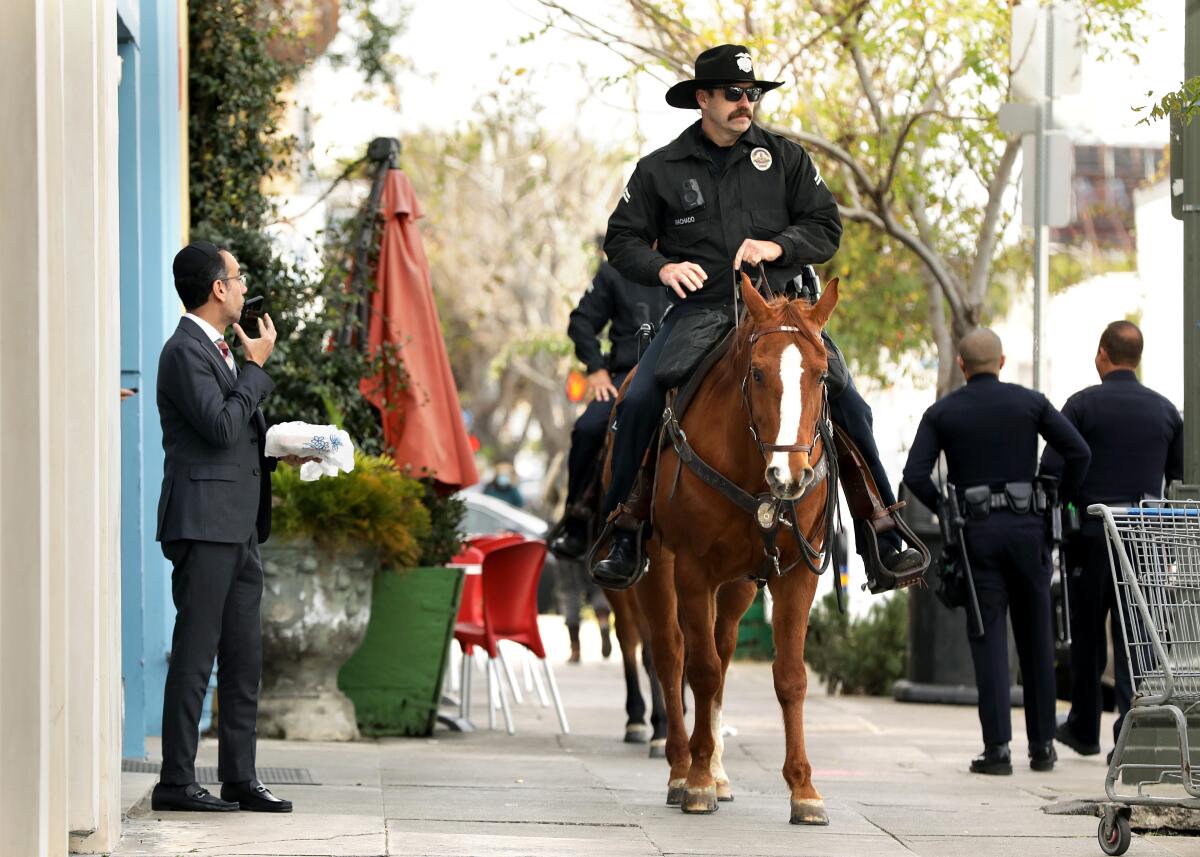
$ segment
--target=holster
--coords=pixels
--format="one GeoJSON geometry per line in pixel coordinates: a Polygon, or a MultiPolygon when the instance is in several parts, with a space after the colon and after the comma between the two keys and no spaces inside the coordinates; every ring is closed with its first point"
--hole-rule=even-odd
{"type": "Polygon", "coordinates": [[[989,517],[991,510],[991,499],[992,493],[989,485],[978,485],[962,490],[963,511],[965,515],[972,520],[981,520],[989,517]]]}

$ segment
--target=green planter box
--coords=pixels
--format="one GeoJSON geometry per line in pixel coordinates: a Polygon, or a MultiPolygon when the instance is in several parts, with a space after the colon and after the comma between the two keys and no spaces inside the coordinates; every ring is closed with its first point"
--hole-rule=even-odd
{"type": "Polygon", "coordinates": [[[434,567],[379,572],[374,579],[370,620],[363,644],[339,672],[338,686],[354,703],[360,733],[370,736],[400,735],[425,736],[432,734],[436,721],[447,655],[452,638],[462,589],[463,572],[460,568],[434,567]]]}
{"type": "Polygon", "coordinates": [[[737,645],[734,655],[734,659],[768,661],[773,660],[775,654],[772,629],[765,619],[763,592],[759,591],[739,624],[737,645]]]}

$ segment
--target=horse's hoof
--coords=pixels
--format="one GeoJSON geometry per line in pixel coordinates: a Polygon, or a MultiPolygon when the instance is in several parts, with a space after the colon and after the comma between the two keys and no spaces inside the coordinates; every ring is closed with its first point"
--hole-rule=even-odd
{"type": "Polygon", "coordinates": [[[718,808],[718,801],[715,785],[699,789],[687,787],[681,807],[683,812],[689,814],[710,814],[716,812],[718,808]]]}
{"type": "Polygon", "coordinates": [[[628,743],[643,744],[648,742],[648,730],[644,725],[636,724],[631,724],[626,727],[625,731],[624,742],[628,743]]]}
{"type": "Polygon", "coordinates": [[[682,778],[678,780],[673,780],[669,782],[666,805],[671,806],[679,806],[682,804],[686,790],[686,780],[682,778]]]}
{"type": "Polygon", "coordinates": [[[715,784],[717,800],[721,802],[732,802],[734,799],[731,783],[728,780],[724,781],[717,781],[715,784]]]}
{"type": "Polygon", "coordinates": [[[662,739],[651,739],[649,749],[649,758],[666,758],[666,738],[662,739]]]}
{"type": "Polygon", "coordinates": [[[825,826],[829,824],[829,819],[822,799],[801,799],[791,801],[791,813],[790,824],[803,825],[825,826]]]}

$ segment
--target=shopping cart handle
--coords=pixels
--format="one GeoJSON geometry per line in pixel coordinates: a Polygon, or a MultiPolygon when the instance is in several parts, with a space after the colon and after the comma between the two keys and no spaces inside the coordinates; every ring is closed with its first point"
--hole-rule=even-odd
{"type": "Polygon", "coordinates": [[[1090,515],[1101,517],[1106,509],[1114,515],[1134,515],[1149,518],[1153,517],[1162,518],[1200,518],[1200,508],[1193,506],[1186,507],[1176,506],[1166,506],[1110,507],[1103,504],[1093,504],[1088,506],[1087,510],[1090,515]]]}

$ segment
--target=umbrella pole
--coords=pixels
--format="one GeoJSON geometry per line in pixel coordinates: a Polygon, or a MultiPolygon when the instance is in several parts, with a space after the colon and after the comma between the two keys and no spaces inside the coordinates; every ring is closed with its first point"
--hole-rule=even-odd
{"type": "MultiPolygon", "coordinates": [[[[397,166],[396,160],[401,150],[400,142],[394,138],[380,138],[374,139],[368,147],[367,158],[370,162],[369,171],[372,177],[371,190],[358,219],[354,244],[353,267],[348,291],[359,299],[357,319],[359,329],[365,333],[369,329],[370,315],[370,304],[368,291],[363,285],[367,279],[369,255],[374,234],[375,219],[387,172],[397,166]]],[[[339,344],[344,348],[352,344],[356,320],[348,319],[341,333],[339,344]]],[[[358,347],[365,348],[366,341],[365,335],[359,337],[358,347]]]]}

